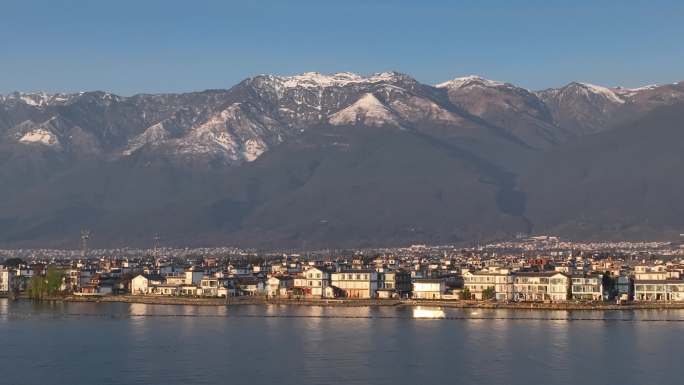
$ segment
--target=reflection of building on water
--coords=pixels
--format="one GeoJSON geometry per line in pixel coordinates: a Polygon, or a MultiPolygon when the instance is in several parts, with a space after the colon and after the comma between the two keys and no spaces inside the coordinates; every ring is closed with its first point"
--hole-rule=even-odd
{"type": "Polygon", "coordinates": [[[5,317],[6,317],[9,311],[9,300],[7,299],[0,298],[0,316],[4,318],[5,317]]]}
{"type": "Polygon", "coordinates": [[[131,303],[129,306],[129,312],[131,316],[143,316],[148,315],[147,313],[148,309],[148,305],[143,303],[131,303]]]}
{"type": "Polygon", "coordinates": [[[445,318],[445,313],[443,309],[437,308],[427,308],[419,306],[413,309],[413,318],[434,319],[445,318]]]}

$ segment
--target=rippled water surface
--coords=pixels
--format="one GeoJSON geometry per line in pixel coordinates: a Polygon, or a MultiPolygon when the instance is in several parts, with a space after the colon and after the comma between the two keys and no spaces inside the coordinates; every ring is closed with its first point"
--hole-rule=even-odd
{"type": "Polygon", "coordinates": [[[684,349],[684,311],[537,311],[441,309],[437,308],[264,306],[212,307],[130,304],[119,303],[103,304],[88,303],[52,304],[0,299],[0,384],[421,384],[682,384],[684,375],[680,356],[684,349]]]}

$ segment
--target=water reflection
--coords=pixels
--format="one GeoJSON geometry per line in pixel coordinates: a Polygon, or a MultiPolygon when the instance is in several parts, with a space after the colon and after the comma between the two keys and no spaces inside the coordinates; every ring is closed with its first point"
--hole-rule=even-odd
{"type": "Polygon", "coordinates": [[[430,308],[418,306],[413,309],[413,318],[420,319],[442,319],[446,318],[444,310],[440,308],[430,308]]]}
{"type": "Polygon", "coordinates": [[[149,305],[141,303],[131,303],[129,307],[129,314],[132,316],[144,316],[148,314],[148,307],[149,305]]]}
{"type": "Polygon", "coordinates": [[[681,371],[673,362],[684,341],[683,322],[650,322],[646,320],[670,318],[681,321],[682,312],[554,312],[489,309],[463,309],[432,307],[344,307],[272,306],[192,307],[174,305],[82,303],[62,305],[0,300],[0,313],[12,315],[0,321],[0,371],[3,384],[43,384],[46,378],[58,378],[60,383],[83,384],[163,384],[167,385],[224,383],[343,384],[419,384],[446,383],[499,385],[543,383],[548,384],[681,384],[681,371]]]}
{"type": "Polygon", "coordinates": [[[0,298],[0,321],[4,321],[8,319],[9,317],[9,300],[5,298],[0,298]]]}

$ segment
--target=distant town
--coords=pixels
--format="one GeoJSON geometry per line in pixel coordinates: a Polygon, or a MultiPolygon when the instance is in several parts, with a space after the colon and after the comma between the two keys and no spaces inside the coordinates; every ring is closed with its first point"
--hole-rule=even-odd
{"type": "Polygon", "coordinates": [[[223,299],[227,302],[243,298],[290,301],[372,300],[378,303],[389,300],[483,303],[545,303],[550,304],[577,303],[622,305],[640,303],[684,303],[684,245],[673,242],[605,242],[585,243],[565,241],[554,236],[538,236],[466,248],[420,245],[398,248],[347,250],[324,250],[304,252],[261,252],[236,248],[177,249],[158,247],[147,250],[130,249],[88,250],[85,238],[81,250],[0,250],[0,295],[15,298],[78,300],[125,298],[130,301],[146,298],[223,299]]]}

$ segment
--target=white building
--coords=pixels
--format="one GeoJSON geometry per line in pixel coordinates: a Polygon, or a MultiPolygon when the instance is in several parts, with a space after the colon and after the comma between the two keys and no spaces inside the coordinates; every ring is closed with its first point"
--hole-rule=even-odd
{"type": "Polygon", "coordinates": [[[635,280],[634,285],[634,300],[637,301],[647,302],[662,301],[684,301],[684,280],[635,280]]]}
{"type": "Polygon", "coordinates": [[[516,273],[514,280],[514,297],[516,301],[546,301],[561,302],[567,300],[570,287],[570,279],[567,275],[557,272],[524,272],[520,273],[516,273]]]}
{"type": "Polygon", "coordinates": [[[218,297],[219,295],[220,280],[218,278],[207,276],[202,278],[200,285],[200,291],[202,296],[211,297],[218,297]]]}
{"type": "Polygon", "coordinates": [[[14,276],[15,274],[13,270],[8,269],[0,269],[0,293],[5,293],[9,292],[13,288],[14,282],[14,276]]]}
{"type": "Polygon", "coordinates": [[[294,281],[294,287],[305,296],[320,298],[325,297],[326,289],[330,284],[330,273],[324,269],[312,266],[305,268],[302,274],[297,276],[294,281]]]}
{"type": "Polygon", "coordinates": [[[604,299],[603,282],[603,274],[592,274],[590,275],[572,276],[571,290],[572,300],[579,300],[600,301],[604,299]]]}
{"type": "Polygon", "coordinates": [[[164,278],[160,276],[154,275],[141,274],[131,279],[131,294],[135,295],[139,295],[152,294],[153,288],[158,285],[162,285],[164,282],[164,278]]]}
{"type": "Polygon", "coordinates": [[[189,268],[185,270],[185,279],[184,284],[187,285],[194,285],[199,286],[201,282],[201,281],[205,274],[203,270],[195,268],[189,268]]]}
{"type": "Polygon", "coordinates": [[[441,299],[445,291],[445,281],[441,279],[415,279],[413,282],[413,295],[412,293],[414,299],[441,299]]]}
{"type": "Polygon", "coordinates": [[[288,276],[270,276],[267,281],[267,296],[273,298],[281,297],[283,298],[288,297],[290,291],[293,287],[294,281],[292,277],[288,276]]]}
{"type": "Polygon", "coordinates": [[[489,288],[493,288],[495,293],[494,299],[498,301],[508,301],[514,299],[513,290],[514,277],[508,269],[503,269],[491,267],[480,271],[472,272],[468,271],[463,274],[464,286],[470,293],[473,299],[479,300],[483,300],[483,291],[489,288]]]}

